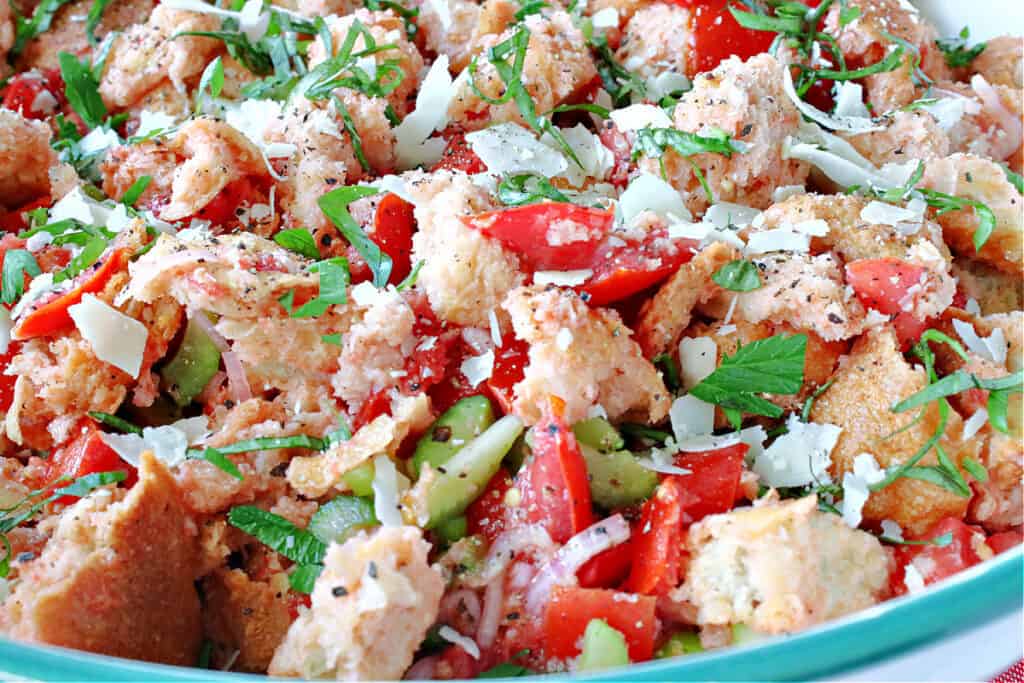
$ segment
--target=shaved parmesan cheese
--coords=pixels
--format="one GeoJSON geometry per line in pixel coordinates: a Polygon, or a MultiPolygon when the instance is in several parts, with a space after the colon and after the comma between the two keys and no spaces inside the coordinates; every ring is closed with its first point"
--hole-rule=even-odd
{"type": "Polygon", "coordinates": [[[35,253],[53,242],[54,234],[44,231],[33,234],[25,240],[25,248],[29,251],[35,253]]]}
{"type": "Polygon", "coordinates": [[[632,180],[619,198],[618,209],[619,217],[623,224],[628,225],[643,211],[651,211],[666,220],[671,215],[689,219],[690,215],[678,191],[665,181],[654,175],[643,173],[632,180]]]}
{"type": "Polygon", "coordinates": [[[681,443],[692,437],[710,434],[714,428],[714,422],[715,406],[690,395],[684,395],[674,401],[669,411],[670,421],[674,436],[677,443],[681,443]]]}
{"type": "Polygon", "coordinates": [[[904,541],[903,531],[899,524],[892,520],[886,519],[881,522],[881,526],[882,536],[883,536],[894,541],[904,541]]]}
{"type": "Polygon", "coordinates": [[[4,306],[0,306],[0,354],[6,354],[9,349],[13,325],[10,311],[4,306]]]}
{"type": "Polygon", "coordinates": [[[659,101],[664,97],[673,93],[685,92],[691,89],[692,85],[690,79],[683,74],[672,71],[665,71],[655,76],[646,78],[647,97],[654,101],[659,101]]]}
{"type": "Polygon", "coordinates": [[[863,87],[859,84],[849,81],[844,81],[836,84],[835,115],[839,117],[851,117],[863,119],[870,119],[870,114],[863,101],[863,87]]]}
{"type": "Polygon", "coordinates": [[[806,188],[801,185],[788,185],[778,187],[773,190],[772,199],[773,203],[780,203],[791,197],[800,195],[806,193],[806,188]]]}
{"type": "Polygon", "coordinates": [[[963,427],[962,441],[967,441],[975,436],[984,426],[988,419],[988,414],[986,408],[980,408],[972,414],[970,418],[965,421],[963,427]]]}
{"type": "Polygon", "coordinates": [[[719,228],[736,227],[744,227],[749,225],[761,214],[761,210],[738,204],[727,202],[719,202],[709,207],[704,216],[704,221],[710,222],[719,228]]]}
{"type": "Polygon", "coordinates": [[[128,213],[127,208],[119,202],[109,214],[106,221],[106,227],[113,232],[120,232],[129,225],[131,224],[132,220],[128,213]]]}
{"type": "Polygon", "coordinates": [[[870,486],[879,482],[885,478],[885,473],[880,468],[874,457],[869,453],[861,453],[854,458],[853,470],[844,474],[842,482],[843,490],[843,499],[840,505],[841,514],[845,523],[852,528],[857,528],[862,520],[862,510],[870,495],[870,486]]]}
{"type": "Polygon", "coordinates": [[[756,426],[747,428],[740,430],[739,435],[741,442],[746,444],[749,448],[746,458],[748,465],[756,461],[764,452],[764,443],[768,438],[767,433],[763,426],[758,425],[756,426]]]}
{"type": "MultiPolygon", "coordinates": [[[[801,99],[795,91],[791,69],[784,69],[783,87],[786,94],[801,113],[809,119],[826,128],[853,133],[863,133],[884,130],[884,126],[877,124],[869,118],[857,115],[831,115],[818,109],[801,99]]],[[[847,98],[846,109],[851,109],[852,105],[849,101],[856,93],[847,90],[846,100],[847,98]]],[[[853,85],[859,90],[860,86],[853,85]]]]}
{"type": "Polygon", "coordinates": [[[732,432],[724,435],[701,434],[692,436],[675,444],[674,447],[677,452],[698,452],[716,450],[738,444],[742,441],[740,433],[732,432]]]}
{"type": "Polygon", "coordinates": [[[271,17],[270,12],[263,12],[263,0],[248,0],[242,8],[238,15],[239,23],[239,27],[244,35],[253,43],[257,42],[263,38],[266,34],[268,29],[271,17]]]}
{"type": "Polygon", "coordinates": [[[810,219],[793,224],[793,229],[797,232],[808,235],[822,237],[828,234],[830,229],[828,223],[822,219],[810,219]]]}
{"type": "Polygon", "coordinates": [[[609,28],[617,28],[619,24],[619,15],[618,10],[614,7],[606,7],[594,13],[591,17],[591,22],[594,28],[602,29],[609,28]]]}
{"type": "Polygon", "coordinates": [[[491,377],[493,371],[494,361],[494,351],[490,350],[478,356],[469,356],[461,363],[460,370],[474,388],[491,377]]]}
{"type": "Polygon", "coordinates": [[[609,117],[620,131],[634,131],[644,128],[667,128],[672,126],[672,121],[662,108],[649,104],[634,104],[623,108],[611,111],[609,117]]]}
{"type": "Polygon", "coordinates": [[[997,326],[988,337],[980,337],[970,323],[957,319],[953,319],[953,326],[959,336],[969,350],[984,359],[1000,365],[1005,364],[1008,350],[1008,344],[1002,329],[997,326]]]}
{"type": "Polygon", "coordinates": [[[965,114],[976,114],[981,112],[981,105],[973,99],[961,96],[957,93],[942,91],[944,96],[933,102],[919,104],[919,108],[933,116],[939,128],[946,132],[951,131],[962,119],[965,114]]]}
{"type": "MultiPolygon", "coordinates": [[[[664,458],[658,459],[654,457],[637,457],[635,462],[646,469],[663,474],[680,475],[687,475],[693,473],[689,470],[675,465],[669,459],[664,458]]],[[[652,455],[664,453],[663,449],[652,449],[652,455]]]]}
{"type": "Polygon", "coordinates": [[[497,317],[493,308],[488,311],[489,329],[494,346],[500,348],[502,345],[502,338],[500,326],[497,317]]]}
{"type": "Polygon", "coordinates": [[[781,251],[804,253],[809,252],[810,242],[810,237],[807,233],[799,232],[790,227],[783,227],[754,233],[749,236],[745,250],[747,254],[757,254],[781,251]]]}
{"type": "Polygon", "coordinates": [[[829,133],[814,125],[802,123],[798,137],[785,139],[783,147],[783,159],[793,158],[806,161],[820,170],[829,178],[843,187],[857,186],[890,189],[903,186],[917,167],[918,161],[911,161],[904,164],[886,164],[882,169],[878,169],[858,152],[849,142],[829,133]]]}
{"type": "Polygon", "coordinates": [[[546,177],[558,176],[568,168],[568,162],[561,153],[537,139],[532,132],[516,124],[502,123],[466,135],[466,139],[475,154],[480,157],[490,173],[502,175],[513,173],[533,173],[546,177]]]}
{"type": "Polygon", "coordinates": [[[905,566],[904,584],[907,589],[908,593],[913,594],[923,591],[925,587],[924,577],[912,562],[905,566]]]}
{"type": "Polygon", "coordinates": [[[582,270],[564,271],[535,271],[533,282],[537,285],[552,285],[570,287],[578,286],[584,283],[593,275],[593,271],[589,269],[580,269],[582,270]]]}
{"type": "Polygon", "coordinates": [[[376,179],[373,182],[365,183],[366,186],[373,187],[383,192],[389,192],[412,204],[416,203],[408,190],[408,186],[403,178],[399,176],[389,174],[376,179]]]}
{"type": "Polygon", "coordinates": [[[831,452],[837,441],[842,428],[831,424],[804,423],[795,415],[790,415],[786,424],[788,432],[778,437],[754,462],[752,469],[758,474],[765,485],[773,487],[785,487],[802,486],[817,482],[830,482],[828,471],[831,461],[831,452]]]}
{"type": "Polygon", "coordinates": [[[98,127],[87,134],[79,141],[78,146],[81,153],[88,155],[98,154],[104,151],[110,147],[119,145],[121,141],[119,137],[115,131],[98,127]]]}
{"type": "Polygon", "coordinates": [[[82,336],[91,346],[97,358],[114,366],[137,379],[140,372],[148,334],[147,328],[141,323],[115,309],[91,294],[85,294],[80,302],[68,308],[68,312],[82,336]]]}
{"type": "Polygon", "coordinates": [[[177,123],[175,117],[160,111],[143,110],[139,112],[138,125],[135,135],[140,137],[172,128],[177,123]]]}
{"type": "Polygon", "coordinates": [[[446,144],[443,139],[428,140],[429,136],[436,130],[442,129],[446,125],[448,108],[455,91],[449,69],[449,58],[445,55],[440,55],[431,66],[423,81],[416,98],[416,105],[413,111],[406,116],[394,130],[396,142],[396,154],[400,169],[409,169],[421,165],[432,165],[439,160],[446,144]]]}
{"type": "Polygon", "coordinates": [[[207,434],[208,420],[204,415],[177,421],[171,424],[157,427],[145,427],[141,435],[135,434],[102,434],[102,438],[123,460],[136,467],[140,466],[142,453],[152,451],[155,457],[169,467],[173,467],[185,461],[188,447],[198,442],[207,434]]]}
{"type": "Polygon", "coordinates": [[[702,381],[716,369],[718,348],[714,340],[708,337],[697,337],[695,338],[684,338],[680,341],[678,349],[679,355],[680,376],[683,388],[688,391],[702,381]]]}
{"type": "Polygon", "coordinates": [[[61,220],[70,219],[76,220],[87,225],[105,226],[111,213],[112,209],[97,201],[85,195],[81,188],[77,186],[50,208],[48,215],[49,222],[56,222],[61,220]]]}
{"type": "Polygon", "coordinates": [[[714,242],[722,242],[741,249],[746,245],[734,230],[720,230],[711,223],[707,222],[693,222],[682,220],[673,220],[668,227],[668,236],[674,239],[690,239],[699,241],[703,247],[714,242]]]}
{"type": "Polygon", "coordinates": [[[975,316],[981,316],[982,314],[981,308],[979,303],[976,298],[971,297],[967,299],[964,308],[965,311],[975,316]]]}
{"type": "Polygon", "coordinates": [[[572,344],[573,340],[573,336],[571,331],[568,328],[562,327],[557,334],[555,339],[556,347],[563,352],[568,350],[572,344]]]}
{"type": "Polygon", "coordinates": [[[909,209],[878,201],[871,201],[868,205],[863,208],[860,213],[860,218],[868,223],[895,226],[902,222],[917,220],[921,219],[917,213],[909,209]]]}
{"type": "MultiPolygon", "coordinates": [[[[581,187],[589,177],[598,180],[604,179],[614,164],[614,157],[611,151],[603,144],[598,136],[593,134],[580,123],[572,128],[560,130],[561,134],[580,162],[580,166],[570,162],[560,176],[565,178],[575,187],[581,187]]],[[[541,141],[555,148],[557,144],[550,135],[545,134],[541,141]]]]}
{"type": "Polygon", "coordinates": [[[443,625],[438,631],[438,635],[443,639],[458,646],[475,659],[479,659],[481,655],[478,644],[472,639],[459,633],[459,632],[447,625],[443,625]]]}
{"type": "Polygon", "coordinates": [[[374,513],[383,526],[402,526],[404,522],[401,515],[399,502],[401,493],[400,487],[402,476],[398,473],[394,463],[386,454],[379,454],[373,459],[374,469],[374,477],[372,483],[372,488],[374,495],[374,513]]]}
{"type": "Polygon", "coordinates": [[[28,287],[23,295],[10,311],[12,319],[16,320],[37,301],[44,296],[54,292],[68,291],[73,287],[73,281],[69,279],[57,284],[53,284],[53,273],[43,273],[31,280],[28,287]]]}

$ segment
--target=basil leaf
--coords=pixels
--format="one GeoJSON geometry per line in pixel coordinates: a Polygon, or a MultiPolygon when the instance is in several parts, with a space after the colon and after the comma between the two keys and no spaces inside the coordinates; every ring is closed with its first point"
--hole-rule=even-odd
{"type": "Polygon", "coordinates": [[[325,444],[323,439],[307,435],[297,435],[285,437],[261,437],[240,441],[229,445],[207,450],[215,450],[222,454],[234,454],[255,451],[288,448],[304,448],[312,450],[323,450],[325,444]]]}
{"type": "Polygon", "coordinates": [[[382,251],[365,233],[348,211],[348,205],[357,200],[377,193],[377,189],[363,186],[349,186],[335,189],[320,197],[317,202],[322,211],[334,224],[346,239],[366,261],[373,275],[373,285],[378,288],[384,287],[390,277],[393,265],[391,257],[382,251]]]}
{"type": "Polygon", "coordinates": [[[316,263],[310,268],[310,272],[318,272],[320,276],[319,287],[318,296],[289,314],[295,318],[316,317],[323,314],[330,305],[347,303],[347,289],[349,282],[349,273],[347,260],[337,257],[316,263]]]}
{"type": "Polygon", "coordinates": [[[108,484],[120,482],[126,480],[126,472],[119,470],[114,471],[95,473],[77,478],[72,484],[55,490],[52,498],[55,499],[65,496],[69,496],[84,497],[97,488],[108,484]]]}
{"type": "Polygon", "coordinates": [[[616,108],[621,108],[631,104],[633,97],[642,100],[647,97],[647,90],[645,82],[636,75],[623,67],[616,59],[604,35],[591,38],[589,43],[595,54],[595,63],[604,88],[609,94],[616,108]]]}
{"type": "Polygon", "coordinates": [[[198,88],[196,92],[194,110],[197,115],[202,111],[202,106],[204,94],[208,89],[211,99],[217,98],[222,91],[224,83],[224,74],[222,58],[219,56],[208,64],[202,73],[198,88]]]}
{"type": "Polygon", "coordinates": [[[63,5],[68,4],[72,0],[43,0],[36,5],[31,17],[27,18],[19,15],[15,12],[15,41],[11,51],[11,57],[19,55],[24,49],[28,42],[50,29],[54,15],[63,5]]]}
{"type": "Polygon", "coordinates": [[[322,562],[326,549],[326,545],[306,530],[300,529],[283,517],[253,506],[246,505],[232,508],[227,516],[230,524],[255,537],[261,542],[285,557],[301,565],[314,565],[322,562]]]}
{"type": "Polygon", "coordinates": [[[80,273],[96,263],[107,247],[108,242],[105,238],[98,236],[92,236],[86,241],[81,251],[71,260],[66,268],[56,274],[53,279],[54,284],[77,277],[80,273]]]}
{"type": "Polygon", "coordinates": [[[107,114],[107,110],[98,91],[99,83],[89,66],[81,62],[72,54],[65,52],[61,52],[57,54],[62,77],[65,84],[65,94],[70,104],[90,129],[100,126],[107,114]]]}
{"type": "Polygon", "coordinates": [[[113,0],[94,0],[88,14],[86,24],[86,34],[90,45],[95,46],[98,42],[95,31],[102,19],[103,13],[113,0]]]}
{"type": "Polygon", "coordinates": [[[520,206],[535,203],[545,199],[557,202],[571,203],[570,199],[551,184],[548,179],[532,174],[520,174],[506,177],[499,183],[497,190],[497,196],[502,203],[509,206],[520,206]]]}
{"type": "Polygon", "coordinates": [[[122,204],[128,207],[134,206],[138,201],[141,196],[152,182],[152,176],[148,175],[143,175],[136,179],[132,184],[125,192],[121,199],[122,204]]]}
{"type": "Polygon", "coordinates": [[[310,594],[314,588],[315,582],[323,570],[323,566],[318,564],[311,564],[307,565],[300,565],[288,576],[289,586],[298,593],[306,594],[310,594]]]}
{"type": "Polygon", "coordinates": [[[283,230],[274,235],[274,241],[281,246],[293,252],[311,259],[318,259],[320,256],[315,240],[311,233],[305,228],[290,229],[283,230]]]}
{"type": "Polygon", "coordinates": [[[239,480],[245,480],[243,475],[236,465],[221,452],[216,449],[210,448],[205,448],[201,454],[201,458],[212,464],[219,469],[239,480]]]}
{"type": "Polygon", "coordinates": [[[321,339],[324,343],[340,347],[342,346],[342,337],[341,333],[334,333],[330,334],[322,335],[321,339]]]}
{"type": "Polygon", "coordinates": [[[989,418],[989,422],[994,429],[1005,434],[1009,434],[1009,427],[1007,418],[1007,414],[1009,402],[1009,391],[990,391],[987,403],[987,410],[989,418]]]}
{"type": "Polygon", "coordinates": [[[1013,171],[1005,164],[1000,163],[1000,165],[1010,183],[1014,186],[1018,193],[1024,194],[1024,176],[1018,174],[1013,171]]]}
{"type": "Polygon", "coordinates": [[[935,41],[936,46],[943,52],[946,63],[953,68],[966,67],[985,50],[987,45],[984,41],[971,47],[967,47],[967,41],[970,36],[969,28],[965,26],[956,37],[939,39],[935,41]]]}
{"type": "Polygon", "coordinates": [[[23,294],[25,285],[24,278],[25,274],[34,277],[41,275],[41,270],[32,253],[24,249],[12,249],[5,252],[3,260],[2,279],[2,295],[0,295],[0,301],[5,304],[12,304],[18,301],[23,294]]]}
{"type": "Polygon", "coordinates": [[[522,677],[531,676],[537,673],[524,666],[513,663],[517,660],[529,655],[530,649],[524,649],[513,655],[508,661],[500,663],[476,676],[477,679],[505,678],[522,677]]]}
{"type": "Polygon", "coordinates": [[[674,393],[680,389],[682,385],[678,365],[674,360],[670,354],[662,353],[652,359],[652,364],[661,371],[667,388],[674,393]]]}
{"type": "Polygon", "coordinates": [[[744,151],[745,147],[734,142],[728,134],[719,130],[711,136],[703,136],[671,128],[643,128],[637,131],[632,154],[634,160],[642,155],[654,158],[660,157],[669,147],[682,156],[687,157],[703,153],[716,153],[731,158],[733,153],[744,151]]]}
{"type": "Polygon", "coordinates": [[[751,262],[739,259],[726,264],[712,275],[712,280],[720,286],[731,291],[744,292],[752,291],[760,288],[762,284],[758,267],[751,262]]]}
{"type": "Polygon", "coordinates": [[[129,421],[112,414],[99,411],[89,411],[88,415],[100,423],[114,428],[121,432],[142,435],[143,429],[129,421]]]}
{"type": "Polygon", "coordinates": [[[425,262],[423,259],[419,259],[415,264],[408,275],[396,286],[396,290],[400,292],[412,288],[415,284],[418,278],[419,273],[425,262]]]}
{"type": "Polygon", "coordinates": [[[964,456],[961,461],[961,465],[977,482],[984,483],[988,481],[988,473],[986,468],[980,463],[969,456],[964,456]]]}

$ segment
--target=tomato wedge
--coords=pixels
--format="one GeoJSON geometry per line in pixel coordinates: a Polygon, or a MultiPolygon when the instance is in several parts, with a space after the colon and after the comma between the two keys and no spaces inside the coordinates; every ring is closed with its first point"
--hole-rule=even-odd
{"type": "Polygon", "coordinates": [[[692,9],[694,14],[691,22],[690,51],[686,60],[688,76],[692,77],[699,73],[712,70],[722,61],[733,55],[745,59],[769,50],[775,36],[773,32],[751,30],[740,25],[728,10],[729,0],[674,0],[676,4],[692,9]]]}
{"type": "Polygon", "coordinates": [[[1020,530],[1011,530],[994,534],[989,537],[986,542],[989,547],[997,554],[1004,552],[1024,543],[1024,533],[1020,530]]]}
{"type": "MultiPolygon", "coordinates": [[[[121,459],[116,452],[103,441],[100,430],[92,420],[84,419],[79,422],[72,438],[63,445],[55,449],[47,464],[49,481],[53,482],[62,477],[77,478],[90,474],[120,470],[126,471],[127,475],[123,485],[130,488],[137,480],[137,473],[134,467],[121,459]]],[[[58,502],[68,504],[78,499],[74,496],[63,496],[58,502]]]]}
{"type": "MultiPolygon", "coordinates": [[[[367,231],[369,237],[378,247],[392,259],[392,269],[388,282],[397,285],[411,273],[411,260],[412,240],[415,229],[414,206],[394,194],[388,192],[377,205],[372,231],[367,231]]],[[[357,283],[371,279],[372,274],[364,259],[353,246],[349,246],[347,253],[352,281],[357,283]]]]}
{"type": "Polygon", "coordinates": [[[37,306],[18,322],[12,333],[12,339],[24,340],[41,336],[51,335],[73,326],[73,322],[68,311],[69,307],[80,302],[85,294],[98,292],[103,289],[114,274],[124,268],[128,259],[128,252],[124,249],[115,249],[103,260],[95,264],[78,276],[76,280],[77,286],[70,291],[37,306]]]}
{"type": "Polygon", "coordinates": [[[692,259],[696,243],[689,240],[670,240],[666,230],[660,229],[648,234],[642,242],[634,242],[601,253],[593,267],[594,273],[588,281],[577,289],[587,296],[588,303],[592,306],[603,306],[623,300],[658,283],[678,270],[680,266],[692,259]]]}
{"type": "Polygon", "coordinates": [[[589,268],[602,244],[610,232],[614,218],[613,212],[560,202],[544,202],[536,204],[508,208],[474,215],[463,218],[465,225],[498,240],[517,253],[529,270],[575,270],[589,268]]]}
{"type": "Polygon", "coordinates": [[[630,572],[634,557],[632,541],[612,547],[589,560],[577,571],[577,578],[580,586],[586,588],[608,588],[616,586],[626,579],[630,572]]]}
{"type": "Polygon", "coordinates": [[[845,267],[847,284],[851,286],[861,303],[886,315],[896,315],[903,312],[902,302],[910,288],[919,282],[925,268],[891,257],[876,259],[863,259],[850,262],[845,267]]]}
{"type": "Polygon", "coordinates": [[[544,642],[545,654],[548,658],[565,659],[577,656],[580,652],[579,643],[587,624],[593,619],[604,619],[609,625],[622,633],[626,641],[631,662],[649,661],[653,654],[657,623],[655,613],[657,600],[653,597],[631,595],[609,590],[561,586],[553,589],[544,617],[544,642]]]}
{"type": "Polygon", "coordinates": [[[931,541],[947,534],[951,534],[951,542],[942,546],[932,544],[920,546],[901,546],[896,549],[895,556],[897,566],[891,582],[894,594],[900,595],[907,592],[905,581],[906,566],[912,562],[924,580],[924,585],[930,585],[955,574],[982,561],[982,557],[978,553],[979,546],[984,546],[985,538],[980,529],[968,525],[956,518],[946,518],[936,523],[932,528],[920,537],[912,540],[926,540],[931,541]]]}
{"type": "Polygon", "coordinates": [[[254,205],[268,202],[267,193],[264,189],[266,183],[252,177],[246,176],[231,182],[227,185],[203,207],[196,212],[195,218],[209,221],[214,226],[222,226],[237,223],[237,211],[242,204],[254,205]]]}
{"type": "Polygon", "coordinates": [[[595,520],[593,512],[586,464],[572,430],[562,417],[563,401],[552,396],[549,412],[534,428],[533,455],[516,478],[516,486],[523,496],[519,507],[527,523],[536,523],[543,526],[555,542],[564,543],[577,533],[590,526],[595,520]]]}
{"type": "Polygon", "coordinates": [[[510,333],[504,336],[501,347],[495,350],[495,358],[491,376],[487,381],[487,385],[493,397],[505,414],[513,413],[514,387],[524,378],[524,370],[529,362],[529,344],[510,333]]]}
{"type": "Polygon", "coordinates": [[[640,520],[630,542],[633,554],[631,573],[622,587],[624,591],[656,596],[665,595],[680,582],[682,552],[683,519],[684,509],[697,497],[684,488],[680,476],[669,476],[663,480],[651,498],[644,504],[640,520]]]}
{"type": "Polygon", "coordinates": [[[466,510],[467,528],[470,535],[482,535],[491,543],[505,530],[505,525],[507,505],[505,501],[506,494],[513,484],[511,476],[503,466],[492,478],[485,488],[483,492],[466,510]]]}
{"type": "Polygon", "coordinates": [[[465,139],[465,134],[461,132],[454,132],[446,136],[448,141],[441,158],[431,169],[431,171],[443,170],[462,171],[468,174],[474,174],[484,172],[486,168],[482,161],[475,153],[465,139]]]}
{"type": "Polygon", "coordinates": [[[708,515],[723,513],[732,509],[737,499],[744,461],[749,448],[744,442],[706,452],[682,453],[675,458],[675,464],[690,471],[689,475],[670,475],[669,479],[676,479],[689,495],[685,503],[684,524],[693,524],[708,515]]]}
{"type": "Polygon", "coordinates": [[[11,406],[13,401],[14,387],[17,377],[14,375],[5,374],[7,368],[15,356],[20,352],[21,344],[17,342],[10,342],[6,353],[0,355],[0,412],[5,413],[11,406]]]}

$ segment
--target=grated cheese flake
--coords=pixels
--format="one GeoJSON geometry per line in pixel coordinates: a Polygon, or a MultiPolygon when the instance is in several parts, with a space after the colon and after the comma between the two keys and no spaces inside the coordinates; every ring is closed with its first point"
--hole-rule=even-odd
{"type": "Polygon", "coordinates": [[[85,294],[80,303],[69,307],[68,312],[84,339],[89,342],[97,358],[114,366],[137,379],[140,372],[149,331],[143,324],[117,310],[91,294],[85,294]]]}
{"type": "Polygon", "coordinates": [[[462,363],[460,367],[461,371],[474,388],[491,377],[493,370],[495,356],[492,349],[480,355],[467,357],[462,363]]]}
{"type": "Polygon", "coordinates": [[[830,481],[828,469],[831,464],[831,454],[842,428],[831,424],[804,423],[795,415],[790,415],[786,423],[788,432],[780,436],[754,461],[752,470],[760,476],[763,483],[772,487],[790,487],[830,481]]]}

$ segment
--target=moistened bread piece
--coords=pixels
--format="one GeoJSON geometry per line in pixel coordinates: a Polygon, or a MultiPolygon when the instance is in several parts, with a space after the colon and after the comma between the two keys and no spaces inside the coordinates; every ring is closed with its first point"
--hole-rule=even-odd
{"type": "Polygon", "coordinates": [[[311,608],[303,610],[290,628],[283,644],[277,650],[267,672],[272,675],[345,680],[384,680],[401,678],[438,613],[444,583],[440,573],[428,564],[427,557],[430,547],[417,527],[382,527],[370,535],[363,532],[341,545],[333,543],[327,551],[324,570],[317,580],[311,598],[311,608]]]}
{"type": "Polygon", "coordinates": [[[815,496],[795,500],[769,503],[709,517],[691,527],[686,545],[691,555],[686,581],[677,594],[697,607],[697,623],[703,626],[743,623],[765,633],[793,632],[867,607],[884,598],[888,587],[888,556],[877,539],[870,534],[847,527],[837,515],[818,511],[815,496]]]}
{"type": "Polygon", "coordinates": [[[193,581],[199,557],[194,526],[186,512],[175,480],[163,465],[149,453],[143,455],[138,482],[129,490],[98,490],[63,512],[55,532],[38,559],[23,568],[16,586],[0,611],[0,631],[13,638],[85,650],[103,654],[177,665],[194,665],[202,637],[199,599],[193,581]]]}

